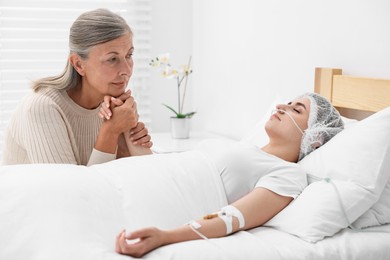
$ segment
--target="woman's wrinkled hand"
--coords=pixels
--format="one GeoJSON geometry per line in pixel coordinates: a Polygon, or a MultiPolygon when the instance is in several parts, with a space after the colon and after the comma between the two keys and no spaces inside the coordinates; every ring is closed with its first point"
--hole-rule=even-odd
{"type": "Polygon", "coordinates": [[[104,122],[112,127],[111,130],[117,133],[125,133],[129,131],[137,126],[139,117],[138,116],[136,103],[129,90],[117,98],[109,96],[105,96],[100,108],[99,115],[100,117],[105,119],[104,122]]]}
{"type": "Polygon", "coordinates": [[[120,254],[129,255],[135,257],[141,257],[146,254],[155,249],[165,244],[165,235],[164,231],[158,229],[153,227],[145,228],[131,233],[127,235],[125,230],[118,234],[116,241],[115,251],[120,254]],[[133,240],[129,242],[127,240],[133,240]]]}
{"type": "MultiPolygon", "coordinates": [[[[125,103],[127,99],[134,99],[131,95],[131,91],[129,90],[117,98],[109,96],[105,96],[100,108],[99,115],[102,118],[109,121],[112,116],[112,112],[116,107],[121,106],[125,103]]],[[[146,148],[151,148],[153,144],[151,141],[151,136],[149,135],[148,130],[145,126],[145,124],[141,122],[137,122],[136,126],[130,130],[128,136],[125,138],[129,138],[131,142],[135,145],[140,145],[146,148]]],[[[137,115],[137,121],[138,119],[138,113],[137,115]]]]}
{"type": "Polygon", "coordinates": [[[126,99],[123,105],[117,106],[112,109],[112,115],[110,119],[104,121],[104,125],[113,132],[118,134],[122,133],[126,133],[137,126],[139,117],[137,112],[136,103],[132,96],[131,98],[126,99]]]}
{"type": "Polygon", "coordinates": [[[118,97],[117,98],[110,96],[104,96],[103,101],[101,104],[100,110],[99,111],[99,115],[100,117],[106,119],[104,120],[108,120],[111,118],[112,114],[112,109],[118,106],[121,106],[127,99],[131,97],[131,90],[127,90],[127,91],[118,97]]]}
{"type": "Polygon", "coordinates": [[[145,126],[145,124],[141,122],[138,122],[137,126],[134,128],[130,130],[129,137],[133,144],[136,145],[140,145],[147,148],[151,148],[153,144],[151,140],[151,136],[149,135],[148,130],[145,126]]]}

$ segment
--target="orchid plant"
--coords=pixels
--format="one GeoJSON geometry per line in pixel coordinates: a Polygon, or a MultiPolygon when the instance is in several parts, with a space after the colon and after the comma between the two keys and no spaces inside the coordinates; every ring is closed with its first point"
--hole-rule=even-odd
{"type": "Polygon", "coordinates": [[[187,65],[183,65],[178,68],[171,66],[169,60],[171,54],[167,53],[158,56],[150,61],[150,65],[156,68],[160,68],[162,72],[162,76],[168,79],[176,79],[177,85],[177,92],[178,106],[176,110],[170,106],[162,104],[170,110],[175,114],[177,118],[190,118],[197,112],[183,113],[184,102],[186,94],[188,78],[192,71],[190,67],[191,63],[191,55],[187,65]],[[182,92],[181,89],[184,80],[184,88],[182,92]]]}

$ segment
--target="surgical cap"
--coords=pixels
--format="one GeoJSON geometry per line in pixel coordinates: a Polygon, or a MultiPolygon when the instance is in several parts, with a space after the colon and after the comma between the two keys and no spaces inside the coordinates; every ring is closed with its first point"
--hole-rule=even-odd
{"type": "Polygon", "coordinates": [[[344,129],[344,124],[339,113],[328,100],[321,96],[317,94],[313,93],[307,93],[299,98],[308,98],[310,101],[310,112],[308,122],[308,128],[304,132],[301,143],[299,158],[299,160],[303,159],[307,155],[330,140],[333,137],[344,129]]]}

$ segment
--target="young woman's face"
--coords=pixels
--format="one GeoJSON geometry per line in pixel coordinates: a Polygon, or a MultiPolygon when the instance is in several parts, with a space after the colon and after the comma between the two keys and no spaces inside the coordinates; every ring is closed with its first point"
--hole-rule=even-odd
{"type": "Polygon", "coordinates": [[[273,136],[278,136],[284,139],[293,140],[301,140],[303,133],[308,127],[308,122],[310,111],[310,100],[307,98],[300,98],[286,104],[280,104],[276,106],[276,110],[266,124],[266,130],[270,137],[273,136]]]}
{"type": "Polygon", "coordinates": [[[116,97],[124,93],[133,70],[133,61],[132,57],[134,49],[132,39],[132,35],[128,33],[114,40],[94,46],[90,51],[88,58],[83,61],[84,74],[83,76],[82,87],[89,91],[97,92],[97,94],[102,96],[107,95],[116,97]]]}

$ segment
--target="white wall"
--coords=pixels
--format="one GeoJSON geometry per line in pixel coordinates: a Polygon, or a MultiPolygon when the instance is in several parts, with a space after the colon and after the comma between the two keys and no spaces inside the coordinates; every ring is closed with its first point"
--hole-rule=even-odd
{"type": "MultiPolygon", "coordinates": [[[[163,53],[169,52],[171,56],[171,61],[172,65],[182,65],[187,64],[190,55],[192,55],[193,33],[192,27],[193,15],[192,0],[156,0],[151,1],[152,9],[152,40],[151,53],[156,56],[163,53]]],[[[155,132],[169,131],[169,118],[175,115],[166,108],[161,105],[165,103],[173,107],[177,107],[177,87],[175,80],[167,80],[160,75],[158,70],[151,70],[151,91],[150,89],[151,101],[152,118],[151,130],[155,132]]],[[[185,104],[189,111],[191,108],[191,96],[186,99],[185,104]]],[[[191,91],[192,77],[191,75],[187,88],[191,91]]]]}
{"type": "Polygon", "coordinates": [[[194,118],[195,123],[194,128],[215,131],[231,137],[239,138],[258,120],[276,95],[280,95],[285,98],[292,98],[301,93],[313,90],[314,74],[314,67],[338,67],[343,69],[344,74],[350,74],[390,78],[390,0],[270,0],[266,1],[248,0],[199,0],[194,2],[193,46],[194,54],[194,71],[193,80],[194,100],[198,113],[194,118]]]}

